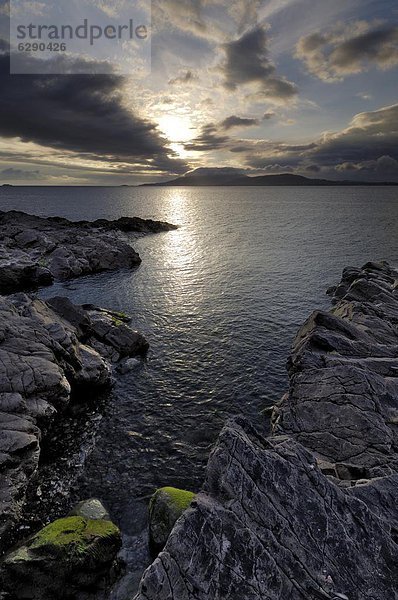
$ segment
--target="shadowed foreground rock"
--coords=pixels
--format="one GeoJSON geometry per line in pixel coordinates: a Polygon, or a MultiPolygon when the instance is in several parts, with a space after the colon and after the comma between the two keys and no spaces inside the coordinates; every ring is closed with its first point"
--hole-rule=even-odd
{"type": "Polygon", "coordinates": [[[134,356],[144,353],[149,346],[145,338],[122,322],[125,316],[92,307],[87,311],[64,298],[57,298],[44,302],[23,294],[6,298],[0,297],[0,545],[0,553],[8,547],[8,534],[20,515],[28,485],[37,471],[40,454],[40,444],[42,437],[51,426],[55,418],[64,411],[70,402],[72,392],[76,401],[109,386],[112,379],[112,363],[126,356],[134,356]]]}
{"type": "Polygon", "coordinates": [[[163,551],[144,575],[136,600],[366,600],[396,600],[398,596],[398,385],[398,272],[387,265],[370,263],[361,269],[347,269],[335,293],[336,305],[330,313],[316,311],[301,330],[295,341],[289,365],[290,390],[273,413],[273,435],[265,440],[242,418],[226,425],[209,460],[204,490],[178,521],[163,551]]]}
{"type": "Polygon", "coordinates": [[[125,217],[115,221],[99,220],[95,222],[73,222],[60,218],[42,218],[15,211],[0,212],[0,238],[2,242],[0,252],[0,294],[10,294],[52,284],[53,280],[62,281],[95,273],[135,267],[141,263],[141,259],[129,244],[124,233],[155,233],[177,229],[174,225],[162,222],[125,217]]]}
{"type": "Polygon", "coordinates": [[[111,521],[86,519],[79,516],[70,516],[51,523],[10,553],[0,565],[0,580],[4,590],[8,592],[11,598],[35,600],[53,600],[57,598],[71,599],[76,597],[77,592],[92,591],[107,580],[121,545],[121,535],[119,530],[111,521]]]}

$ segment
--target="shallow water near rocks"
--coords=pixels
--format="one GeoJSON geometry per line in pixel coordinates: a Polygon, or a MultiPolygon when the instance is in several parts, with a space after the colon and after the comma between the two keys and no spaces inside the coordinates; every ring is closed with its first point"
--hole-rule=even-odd
{"type": "Polygon", "coordinates": [[[81,497],[96,496],[102,499],[124,533],[124,553],[131,575],[121,581],[112,594],[112,600],[132,599],[139,577],[149,560],[146,541],[146,510],[148,498],[157,486],[170,485],[195,490],[201,486],[208,453],[226,417],[241,413],[262,424],[261,411],[281,397],[287,386],[285,366],[292,340],[300,325],[314,309],[330,307],[324,290],[339,280],[342,269],[348,265],[361,265],[370,260],[384,259],[397,263],[398,190],[394,188],[354,188],[347,188],[37,188],[0,188],[0,210],[18,209],[44,216],[64,216],[73,220],[135,216],[165,220],[181,225],[177,231],[135,239],[134,246],[144,260],[139,270],[88,277],[40,291],[43,298],[61,294],[78,303],[93,303],[128,313],[133,317],[132,326],[144,333],[152,346],[147,358],[128,373],[118,376],[101,421],[96,423],[96,441],[74,494],[81,497]]]}

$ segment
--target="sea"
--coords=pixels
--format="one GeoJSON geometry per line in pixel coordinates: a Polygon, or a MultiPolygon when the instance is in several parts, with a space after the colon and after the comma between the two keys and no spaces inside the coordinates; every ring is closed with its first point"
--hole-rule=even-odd
{"type": "Polygon", "coordinates": [[[339,282],[344,266],[361,266],[371,260],[384,260],[398,264],[398,189],[393,187],[273,187],[255,188],[233,187],[180,188],[140,187],[96,188],[4,187],[0,189],[0,210],[15,209],[42,216],[61,216],[74,220],[135,216],[168,221],[180,227],[175,231],[130,239],[143,260],[140,269],[86,277],[38,291],[42,298],[63,295],[78,303],[91,303],[130,314],[133,327],[143,333],[151,344],[148,356],[127,373],[119,376],[96,424],[95,443],[86,454],[76,493],[82,497],[98,497],[105,503],[114,521],[120,525],[124,536],[124,556],[129,573],[116,585],[110,597],[114,600],[131,598],[141,574],[149,562],[146,519],[148,499],[155,489],[166,485],[198,491],[202,485],[208,455],[225,421],[241,414],[262,426],[264,410],[278,401],[288,388],[286,363],[291,345],[299,328],[314,310],[330,308],[326,288],[339,282]]]}

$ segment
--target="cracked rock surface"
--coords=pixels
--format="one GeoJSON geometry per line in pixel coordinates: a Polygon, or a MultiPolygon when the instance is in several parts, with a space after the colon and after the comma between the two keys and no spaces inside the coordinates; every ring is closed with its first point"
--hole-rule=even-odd
{"type": "Polygon", "coordinates": [[[15,211],[0,212],[0,237],[2,241],[0,251],[0,294],[10,294],[52,284],[54,280],[61,281],[105,271],[137,267],[142,260],[129,244],[125,236],[128,232],[141,233],[155,233],[172,230],[175,226],[162,222],[125,217],[114,221],[100,220],[93,222],[73,222],[60,218],[43,218],[15,211]]]}
{"type": "Polygon", "coordinates": [[[398,284],[398,272],[386,263],[369,263],[361,269],[345,269],[340,285],[333,289],[335,307],[329,312],[315,312],[304,325],[296,338],[288,365],[290,382],[289,391],[273,411],[273,434],[265,439],[246,420],[239,418],[225,426],[210,457],[203,490],[177,523],[163,551],[145,573],[135,600],[338,600],[398,600],[398,284]]]}
{"type": "Polygon", "coordinates": [[[71,393],[76,398],[84,398],[87,393],[91,393],[110,385],[112,377],[112,364],[127,356],[134,356],[144,353],[149,346],[144,337],[128,327],[126,316],[90,306],[90,311],[74,305],[67,298],[55,298],[46,302],[23,294],[19,294],[6,298],[0,296],[0,533],[0,552],[6,549],[11,529],[20,516],[28,486],[37,471],[40,455],[40,441],[57,415],[61,414],[71,401],[71,393]]]}

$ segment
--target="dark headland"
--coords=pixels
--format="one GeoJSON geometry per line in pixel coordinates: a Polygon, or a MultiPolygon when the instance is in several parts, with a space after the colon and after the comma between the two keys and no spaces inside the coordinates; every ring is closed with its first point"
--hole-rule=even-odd
{"type": "Polygon", "coordinates": [[[144,184],[147,186],[158,186],[162,187],[169,186],[251,186],[302,186],[316,186],[321,187],[332,186],[336,187],[343,186],[397,186],[398,182],[376,182],[341,180],[335,181],[323,179],[315,179],[288,173],[271,175],[253,176],[242,174],[242,170],[227,168],[198,168],[172,180],[158,183],[144,184]]]}

